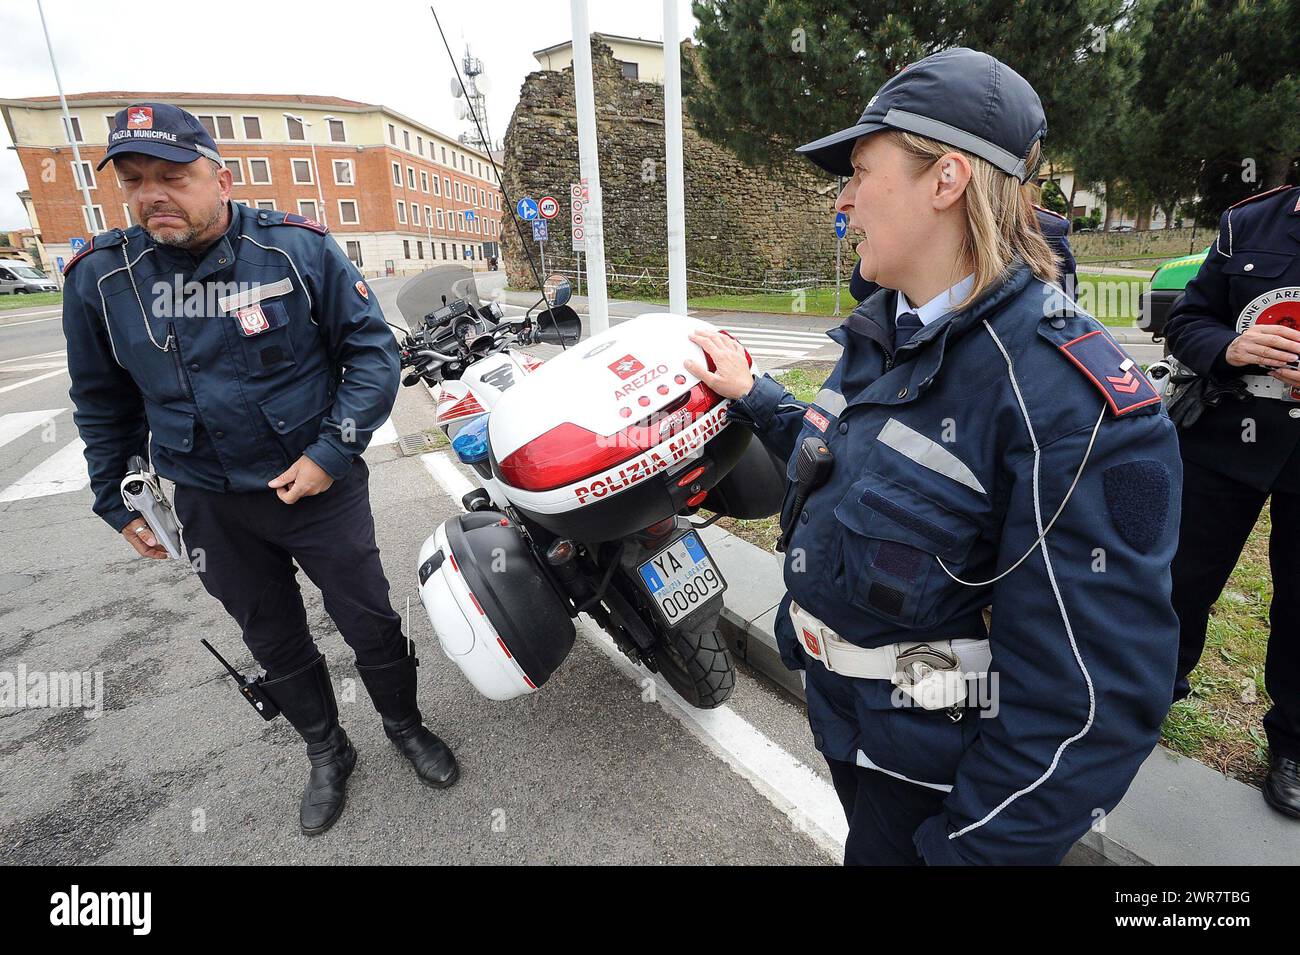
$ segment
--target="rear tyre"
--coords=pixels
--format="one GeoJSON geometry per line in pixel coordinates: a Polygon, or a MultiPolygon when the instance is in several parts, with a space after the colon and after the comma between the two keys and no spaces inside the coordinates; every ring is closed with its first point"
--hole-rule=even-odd
{"type": "Polygon", "coordinates": [[[660,672],[672,688],[690,705],[703,709],[715,708],[728,700],[734,690],[735,672],[728,648],[718,629],[679,633],[675,635],[661,634],[657,646],[656,657],[660,672]]]}

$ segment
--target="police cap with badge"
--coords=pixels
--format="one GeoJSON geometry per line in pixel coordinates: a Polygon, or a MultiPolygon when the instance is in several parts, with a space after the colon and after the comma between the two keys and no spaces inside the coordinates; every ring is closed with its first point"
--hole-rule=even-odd
{"type": "Polygon", "coordinates": [[[178,107],[162,103],[141,103],[131,105],[115,114],[107,152],[96,168],[101,169],[111,160],[129,153],[142,154],[177,163],[190,163],[202,157],[222,164],[222,159],[211,136],[195,116],[178,107]]]}

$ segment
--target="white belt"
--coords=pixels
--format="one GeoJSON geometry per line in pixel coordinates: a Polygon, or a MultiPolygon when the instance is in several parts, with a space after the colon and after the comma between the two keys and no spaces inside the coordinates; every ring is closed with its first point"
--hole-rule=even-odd
{"type": "Polygon", "coordinates": [[[1300,401],[1300,397],[1295,394],[1291,386],[1268,375],[1246,375],[1241,377],[1247,391],[1252,395],[1289,402],[1295,402],[1300,401]]]}
{"type": "Polygon", "coordinates": [[[887,680],[907,693],[928,709],[943,709],[964,701],[967,679],[986,677],[991,660],[989,639],[957,639],[937,641],[907,641],[876,648],[864,648],[848,642],[792,600],[790,614],[795,632],[805,652],[819,661],[832,673],[855,678],[887,680]]]}

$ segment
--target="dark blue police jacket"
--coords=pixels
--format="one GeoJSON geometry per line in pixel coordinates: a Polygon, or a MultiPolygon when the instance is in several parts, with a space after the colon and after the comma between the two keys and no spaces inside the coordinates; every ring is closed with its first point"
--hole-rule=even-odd
{"type": "MultiPolygon", "coordinates": [[[[1300,187],[1285,186],[1250,197],[1229,209],[1221,216],[1219,233],[1199,271],[1173,309],[1164,330],[1170,353],[1200,375],[1226,382],[1246,374],[1263,375],[1267,370],[1259,366],[1233,367],[1224,358],[1228,346],[1250,323],[1280,321],[1300,329],[1300,187]]],[[[1226,396],[1217,406],[1206,408],[1198,420],[1180,434],[1183,456],[1188,460],[1262,491],[1300,492],[1300,420],[1293,416],[1300,404],[1247,395],[1241,399],[1226,396]]]]}
{"type": "Polygon", "coordinates": [[[342,478],[391,410],[400,378],[397,344],[370,289],[322,225],[300,216],[253,209],[231,202],[231,227],[201,256],[155,243],[139,225],[102,234],[67,265],[63,315],[75,422],[84,441],[96,513],[118,531],[136,516],[125,508],[118,488],[132,454],[148,456],[157,472],[181,485],[223,492],[267,491],[267,484],[304,453],[334,478],[342,478]]]}
{"type": "MultiPolygon", "coordinates": [[[[949,792],[942,813],[924,822],[913,838],[928,863],[1057,863],[1080,836],[1119,801],[1154,745],[1171,697],[1179,628],[1170,601],[1170,563],[1175,552],[1182,475],[1175,430],[1149,382],[1102,326],[1017,263],[1005,281],[964,310],[938,319],[893,355],[894,292],[882,289],[829,334],[845,352],[812,404],[804,404],[766,375],[728,413],[751,426],[773,452],[789,459],[788,478],[794,479],[794,450],[809,435],[824,440],[836,461],[828,482],[811,494],[789,541],[776,635],[787,667],[807,669],[806,696],[815,745],[828,757],[871,766],[913,782],[949,792]],[[890,681],[837,676],[803,652],[787,612],[792,598],[848,640],[872,648],[901,642],[984,637],[982,608],[991,606],[989,705],[954,722],[947,713],[897,705],[890,681]],[[1064,499],[1086,454],[1088,459],[1075,491],[1041,547],[997,583],[964,587],[943,571],[977,584],[995,578],[1029,551],[1064,499]]],[[[782,522],[789,525],[793,484],[783,505],[782,522]]]]}

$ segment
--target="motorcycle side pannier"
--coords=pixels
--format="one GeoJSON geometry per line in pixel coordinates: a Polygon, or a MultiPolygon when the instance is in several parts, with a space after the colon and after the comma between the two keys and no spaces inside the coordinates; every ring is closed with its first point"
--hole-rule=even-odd
{"type": "Polygon", "coordinates": [[[575,628],[566,603],[556,592],[516,527],[500,512],[482,511],[460,515],[445,522],[422,546],[419,559],[420,598],[436,632],[444,653],[456,664],[480,693],[493,700],[506,700],[535,691],[546,682],[571,651],[575,638],[575,628]]]}

